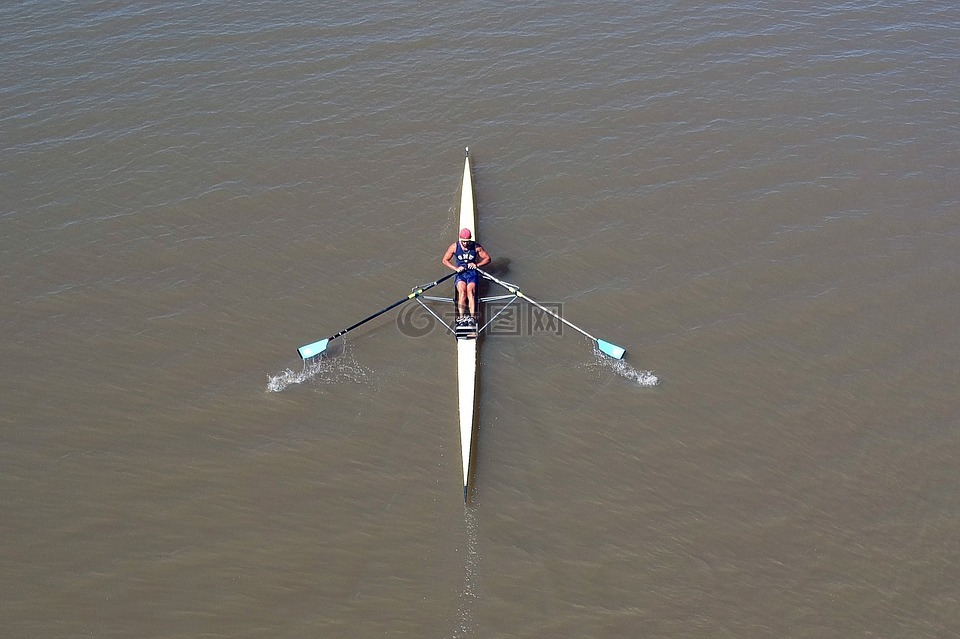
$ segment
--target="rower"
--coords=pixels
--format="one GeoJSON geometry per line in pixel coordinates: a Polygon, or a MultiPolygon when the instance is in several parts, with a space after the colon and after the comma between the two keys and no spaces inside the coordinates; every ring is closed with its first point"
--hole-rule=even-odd
{"type": "Polygon", "coordinates": [[[442,263],[449,268],[457,272],[455,283],[457,294],[457,324],[466,322],[477,324],[477,308],[476,293],[479,276],[475,269],[490,262],[491,258],[481,245],[475,242],[470,228],[463,228],[460,232],[458,241],[450,245],[443,258],[442,263]]]}

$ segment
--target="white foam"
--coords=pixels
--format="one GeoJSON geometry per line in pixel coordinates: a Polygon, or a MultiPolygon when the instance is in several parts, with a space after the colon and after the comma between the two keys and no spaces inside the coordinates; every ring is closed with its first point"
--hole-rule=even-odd
{"type": "Polygon", "coordinates": [[[656,386],[659,382],[659,378],[652,371],[646,370],[637,370],[622,360],[615,360],[613,364],[614,370],[622,377],[634,382],[638,385],[644,387],[651,387],[656,386]]]}
{"type": "Polygon", "coordinates": [[[596,348],[594,349],[595,365],[611,370],[620,376],[642,387],[652,387],[658,385],[660,380],[656,374],[648,370],[638,370],[623,360],[614,359],[606,355],[596,348]]]}
{"type": "Polygon", "coordinates": [[[358,362],[349,352],[349,348],[345,345],[342,353],[333,357],[322,356],[303,361],[304,365],[302,371],[295,371],[289,368],[274,375],[268,375],[267,392],[281,392],[291,385],[304,383],[311,380],[323,384],[334,384],[346,382],[358,383],[364,381],[369,375],[369,371],[358,362]]]}

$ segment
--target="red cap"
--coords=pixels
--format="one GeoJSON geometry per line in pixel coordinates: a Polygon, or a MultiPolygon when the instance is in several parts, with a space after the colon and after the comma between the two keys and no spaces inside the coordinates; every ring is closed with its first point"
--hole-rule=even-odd
{"type": "Polygon", "coordinates": [[[471,231],[467,228],[463,228],[460,232],[459,235],[460,239],[471,239],[472,235],[471,231]]]}

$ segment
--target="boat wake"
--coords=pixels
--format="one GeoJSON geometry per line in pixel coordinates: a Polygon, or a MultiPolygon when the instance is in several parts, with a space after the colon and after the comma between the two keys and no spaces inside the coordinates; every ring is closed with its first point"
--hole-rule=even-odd
{"type": "Polygon", "coordinates": [[[465,564],[465,572],[463,589],[460,594],[460,600],[458,626],[452,639],[464,639],[475,634],[474,627],[473,611],[478,597],[477,592],[477,578],[479,559],[477,544],[478,540],[477,524],[474,512],[469,508],[465,508],[465,518],[467,537],[467,552],[465,564]]]}
{"type": "Polygon", "coordinates": [[[333,384],[347,382],[359,383],[365,380],[369,375],[369,371],[358,362],[349,352],[349,348],[345,343],[343,353],[334,357],[318,357],[303,363],[303,368],[300,372],[288,368],[274,375],[268,375],[267,392],[280,392],[292,385],[313,381],[323,384],[333,384]]]}
{"type": "Polygon", "coordinates": [[[611,370],[619,376],[632,382],[641,387],[653,387],[658,385],[660,381],[658,376],[651,371],[647,370],[638,370],[623,360],[616,360],[604,354],[598,349],[594,348],[594,353],[595,361],[593,366],[611,370]]]}

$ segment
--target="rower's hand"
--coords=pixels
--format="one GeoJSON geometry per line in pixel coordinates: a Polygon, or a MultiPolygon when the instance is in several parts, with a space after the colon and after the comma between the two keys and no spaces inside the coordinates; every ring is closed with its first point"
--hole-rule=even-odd
{"type": "Polygon", "coordinates": [[[465,271],[463,270],[467,270],[464,267],[460,266],[461,267],[457,267],[456,271],[457,273],[461,273],[465,271]]]}
{"type": "Polygon", "coordinates": [[[474,270],[477,268],[476,264],[472,263],[469,263],[467,268],[474,270]]]}

